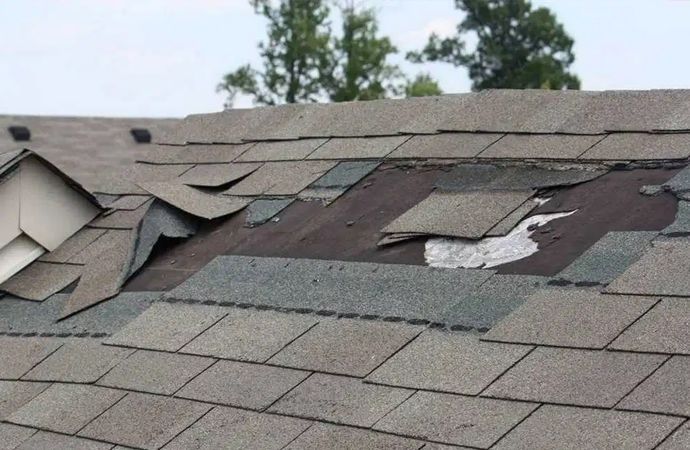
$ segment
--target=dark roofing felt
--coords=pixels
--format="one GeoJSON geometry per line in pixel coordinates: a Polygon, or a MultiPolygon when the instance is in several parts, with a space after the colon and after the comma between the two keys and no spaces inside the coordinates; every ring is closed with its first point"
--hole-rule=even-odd
{"type": "Polygon", "coordinates": [[[169,133],[159,135],[125,175],[100,185],[111,207],[80,233],[12,279],[13,293],[44,302],[28,302],[8,294],[0,303],[0,361],[0,399],[0,442],[65,442],[64,446],[115,444],[140,448],[187,448],[194,442],[265,448],[444,448],[687,448],[690,444],[688,399],[689,283],[688,158],[690,154],[690,91],[557,92],[559,91],[496,91],[415,99],[320,105],[292,105],[189,116],[169,133]],[[539,250],[531,256],[492,268],[456,269],[428,267],[425,260],[426,239],[452,236],[467,241],[508,234],[523,218],[555,212],[574,213],[530,230],[539,250]],[[31,383],[56,382],[49,390],[28,390],[31,383]],[[61,294],[50,295],[74,279],[68,271],[83,275],[61,294]],[[58,417],[79,410],[64,423],[58,417]]]}

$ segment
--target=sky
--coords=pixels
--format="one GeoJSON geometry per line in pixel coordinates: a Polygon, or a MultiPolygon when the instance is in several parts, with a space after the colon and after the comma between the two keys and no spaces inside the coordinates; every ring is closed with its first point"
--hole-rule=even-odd
{"type": "MultiPolygon", "coordinates": [[[[265,36],[265,21],[254,13],[247,0],[0,0],[0,114],[71,115],[153,117],[182,117],[188,114],[218,111],[223,108],[224,96],[216,92],[215,87],[224,74],[243,64],[259,62],[257,44],[265,36]]],[[[575,41],[576,62],[571,69],[582,79],[582,88],[590,90],[621,89],[690,88],[690,0],[533,0],[533,5],[551,8],[575,41]]],[[[381,32],[390,37],[402,54],[394,59],[410,76],[422,71],[431,72],[446,93],[468,92],[471,83],[464,69],[441,63],[417,65],[404,61],[403,53],[422,47],[431,31],[445,36],[453,33],[462,16],[454,7],[454,0],[360,0],[361,4],[375,8],[379,15],[381,32]]],[[[239,98],[236,107],[252,106],[249,98],[239,98]]]]}

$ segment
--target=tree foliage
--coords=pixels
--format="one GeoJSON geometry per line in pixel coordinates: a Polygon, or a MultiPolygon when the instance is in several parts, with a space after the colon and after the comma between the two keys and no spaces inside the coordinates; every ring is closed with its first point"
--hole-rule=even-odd
{"type": "Polygon", "coordinates": [[[439,85],[428,73],[420,73],[414,79],[409,81],[405,88],[406,97],[420,97],[441,95],[442,91],[439,85]]]}
{"type": "Polygon", "coordinates": [[[529,0],[455,0],[457,8],[465,13],[465,17],[459,25],[455,36],[442,38],[433,33],[423,51],[408,53],[408,59],[416,62],[439,61],[467,67],[475,90],[491,88],[514,88],[579,89],[580,81],[569,69],[575,58],[573,51],[574,42],[553,14],[546,8],[533,9],[529,0]],[[477,41],[476,49],[468,51],[466,43],[469,38],[477,41]]]}

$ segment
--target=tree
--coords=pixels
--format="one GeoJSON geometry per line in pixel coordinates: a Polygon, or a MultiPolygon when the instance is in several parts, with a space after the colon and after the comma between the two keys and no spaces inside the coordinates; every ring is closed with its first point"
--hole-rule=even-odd
{"type": "Polygon", "coordinates": [[[389,56],[395,54],[397,50],[388,37],[382,37],[378,35],[378,24],[375,12],[371,9],[357,10],[351,2],[342,9],[342,36],[333,40],[334,57],[333,64],[334,70],[333,75],[328,84],[329,98],[335,102],[378,99],[401,93],[404,82],[404,78],[398,66],[387,63],[389,56]]]}
{"type": "Polygon", "coordinates": [[[406,97],[417,97],[441,95],[442,91],[437,82],[427,73],[419,73],[415,79],[409,81],[405,89],[406,97]]]}
{"type": "Polygon", "coordinates": [[[415,62],[439,61],[467,67],[474,91],[489,88],[511,88],[580,89],[580,80],[568,70],[575,59],[573,51],[574,42],[553,14],[546,8],[533,9],[529,0],[455,0],[456,7],[466,14],[458,26],[456,35],[444,39],[433,33],[423,51],[408,53],[408,59],[415,62]],[[475,51],[467,51],[466,44],[468,37],[473,37],[477,42],[475,51]]]}
{"type": "Polygon", "coordinates": [[[225,76],[216,89],[220,92],[227,92],[228,96],[227,108],[231,106],[236,94],[241,93],[253,96],[255,103],[269,105],[281,103],[313,102],[318,100],[323,91],[322,80],[332,72],[332,52],[330,48],[331,32],[328,20],[330,10],[323,0],[282,0],[278,6],[273,6],[273,0],[249,0],[256,12],[268,19],[268,40],[259,44],[264,69],[260,71],[248,65],[243,66],[225,76]]]}

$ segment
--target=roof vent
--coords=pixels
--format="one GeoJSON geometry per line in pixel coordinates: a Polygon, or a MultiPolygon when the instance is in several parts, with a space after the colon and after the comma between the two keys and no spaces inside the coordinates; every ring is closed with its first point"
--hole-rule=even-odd
{"type": "Polygon", "coordinates": [[[12,136],[15,141],[29,141],[31,136],[30,130],[24,126],[9,126],[8,130],[12,136]]]}
{"type": "Polygon", "coordinates": [[[130,131],[136,143],[151,143],[151,135],[148,129],[142,128],[132,128],[130,131]]]}

